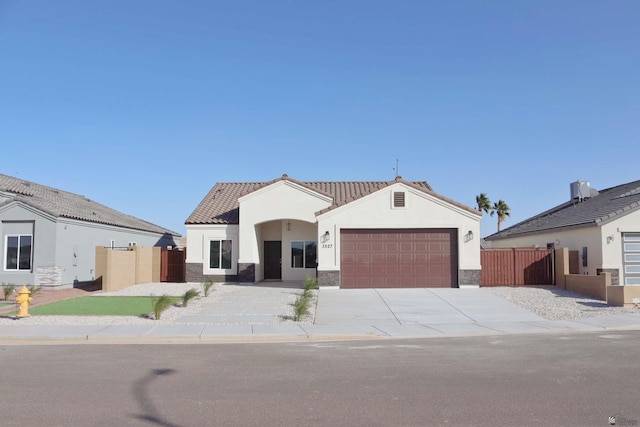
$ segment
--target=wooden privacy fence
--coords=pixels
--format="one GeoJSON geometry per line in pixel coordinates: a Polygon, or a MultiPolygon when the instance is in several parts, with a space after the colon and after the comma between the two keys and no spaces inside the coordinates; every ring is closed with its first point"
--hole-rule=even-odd
{"type": "Polygon", "coordinates": [[[481,249],[481,258],[482,271],[481,278],[481,286],[511,286],[534,285],[550,285],[554,283],[553,276],[553,249],[517,248],[506,248],[504,249],[481,249]]]}
{"type": "Polygon", "coordinates": [[[162,249],[161,256],[161,282],[185,282],[185,268],[186,250],[181,250],[173,249],[175,250],[162,249]]]}

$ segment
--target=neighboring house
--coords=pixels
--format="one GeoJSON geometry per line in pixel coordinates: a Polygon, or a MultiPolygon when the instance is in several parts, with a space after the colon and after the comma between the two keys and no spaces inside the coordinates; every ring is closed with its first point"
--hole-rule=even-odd
{"type": "Polygon", "coordinates": [[[604,271],[611,273],[613,285],[640,285],[640,180],[599,191],[590,187],[588,182],[579,181],[571,184],[571,197],[569,201],[485,238],[488,244],[493,248],[534,246],[545,247],[567,247],[570,251],[570,269],[572,274],[583,274],[594,275],[604,271]]]}
{"type": "Polygon", "coordinates": [[[301,182],[285,176],[266,183],[217,183],[186,221],[187,237],[187,281],[210,279],[220,281],[258,282],[266,280],[300,281],[307,277],[317,277],[321,286],[339,286],[347,288],[382,287],[439,287],[478,286],[480,282],[480,212],[435,193],[427,182],[409,182],[399,177],[391,182],[301,182]]]}
{"type": "Polygon", "coordinates": [[[2,268],[0,272],[0,283],[33,284],[44,286],[69,286],[82,282],[92,282],[95,278],[95,266],[96,246],[115,247],[126,247],[136,245],[149,247],[174,245],[179,234],[126,214],[116,211],[82,196],[20,179],[0,174],[0,234],[2,238],[2,268]]]}

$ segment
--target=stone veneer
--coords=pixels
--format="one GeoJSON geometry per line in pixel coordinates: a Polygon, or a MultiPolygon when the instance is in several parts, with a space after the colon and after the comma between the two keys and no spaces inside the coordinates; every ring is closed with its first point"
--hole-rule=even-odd
{"type": "Polygon", "coordinates": [[[459,270],[459,276],[458,280],[459,282],[459,286],[480,286],[481,282],[481,270],[459,270]]]}
{"type": "Polygon", "coordinates": [[[203,282],[206,280],[210,280],[216,282],[238,282],[238,275],[207,275],[203,274],[203,263],[186,263],[186,267],[185,278],[186,282],[203,282]]]}
{"type": "Polygon", "coordinates": [[[340,286],[340,270],[334,271],[317,271],[318,284],[320,287],[325,286],[340,286]]]}
{"type": "Polygon", "coordinates": [[[255,268],[255,263],[238,263],[238,281],[245,283],[253,283],[256,281],[255,268]]]}
{"type": "Polygon", "coordinates": [[[62,275],[63,269],[59,267],[54,266],[50,267],[36,267],[35,272],[35,285],[42,287],[57,287],[62,285],[62,275]]]}
{"type": "Polygon", "coordinates": [[[616,286],[620,285],[619,269],[597,269],[597,273],[598,275],[603,272],[610,273],[611,275],[611,286],[616,286]]]}

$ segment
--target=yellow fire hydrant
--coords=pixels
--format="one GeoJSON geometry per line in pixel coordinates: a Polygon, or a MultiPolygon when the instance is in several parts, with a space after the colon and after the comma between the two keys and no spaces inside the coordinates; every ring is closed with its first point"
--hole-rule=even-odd
{"type": "Polygon", "coordinates": [[[19,304],[19,309],[17,317],[28,317],[30,316],[28,312],[29,304],[32,300],[31,296],[30,298],[31,290],[30,292],[25,284],[18,292],[18,297],[16,297],[16,303],[19,304]]]}

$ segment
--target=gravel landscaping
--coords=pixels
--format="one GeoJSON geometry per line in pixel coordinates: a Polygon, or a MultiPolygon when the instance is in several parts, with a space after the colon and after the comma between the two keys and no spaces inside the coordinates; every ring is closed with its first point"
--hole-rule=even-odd
{"type": "MultiPolygon", "coordinates": [[[[549,320],[568,320],[623,313],[640,313],[640,309],[636,307],[625,308],[621,307],[609,307],[602,301],[549,286],[528,286],[526,287],[487,287],[482,290],[490,292],[549,320]]],[[[191,301],[187,307],[173,306],[163,313],[161,320],[150,318],[127,316],[37,316],[16,320],[7,315],[0,316],[0,325],[165,325],[179,324],[184,325],[199,324],[177,321],[178,318],[198,314],[203,305],[224,300],[225,296],[234,292],[238,285],[215,284],[208,298],[201,297],[191,301]]],[[[193,287],[202,292],[202,285],[198,283],[153,283],[132,286],[116,292],[96,292],[94,296],[158,296],[165,294],[172,296],[180,296],[193,287]]],[[[293,308],[291,304],[296,300],[296,292],[292,292],[290,298],[282,308],[282,315],[273,317],[271,324],[292,322],[293,308]]],[[[313,315],[300,323],[313,323],[313,315]]]]}
{"type": "MultiPolygon", "coordinates": [[[[148,325],[200,325],[200,323],[176,321],[179,318],[198,314],[204,304],[208,304],[223,300],[225,296],[233,292],[237,285],[215,283],[211,289],[208,297],[201,296],[189,302],[188,307],[172,306],[163,313],[161,319],[157,320],[151,318],[127,316],[60,316],[46,315],[17,319],[13,318],[10,313],[0,316],[0,325],[148,325]]],[[[150,283],[131,286],[115,292],[96,292],[91,295],[96,297],[105,296],[160,296],[164,294],[171,296],[181,296],[190,289],[194,288],[204,293],[201,283],[150,283]]],[[[293,292],[287,302],[282,308],[282,315],[273,317],[269,324],[290,323],[294,313],[291,303],[295,302],[296,296],[293,292]]],[[[313,316],[312,316],[297,323],[313,323],[313,316]]],[[[246,323],[240,322],[224,324],[230,325],[241,325],[246,323]]]]}
{"type": "Polygon", "coordinates": [[[487,287],[483,289],[509,301],[548,320],[568,320],[624,313],[640,313],[640,309],[636,307],[610,307],[603,301],[569,291],[559,289],[553,286],[528,286],[526,287],[487,287]]]}

